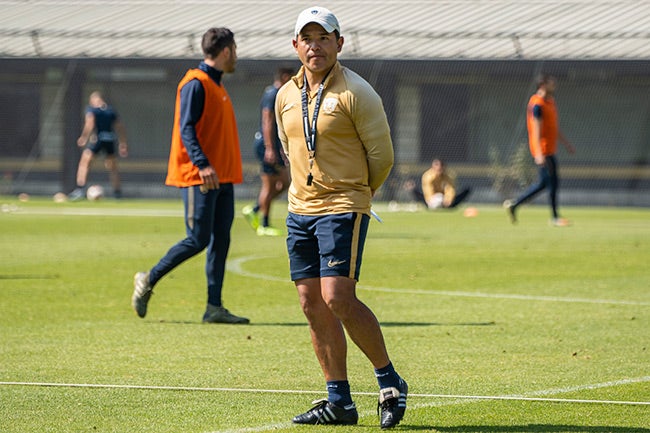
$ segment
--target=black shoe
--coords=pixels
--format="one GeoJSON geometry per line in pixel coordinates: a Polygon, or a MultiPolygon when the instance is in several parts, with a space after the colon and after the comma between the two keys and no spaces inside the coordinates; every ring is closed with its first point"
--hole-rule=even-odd
{"type": "Polygon", "coordinates": [[[393,387],[381,389],[379,395],[378,412],[380,412],[380,424],[382,429],[387,429],[396,426],[403,418],[406,408],[406,403],[408,391],[408,384],[401,378],[398,388],[393,387]]]}
{"type": "Polygon", "coordinates": [[[292,421],[297,424],[308,424],[353,425],[357,424],[358,418],[358,412],[354,403],[345,407],[340,407],[330,402],[326,399],[312,401],[315,406],[305,413],[295,416],[292,421]]]}
{"type": "Polygon", "coordinates": [[[215,323],[238,324],[247,324],[251,322],[248,318],[237,316],[231,313],[227,309],[222,306],[215,306],[208,303],[203,318],[203,323],[215,323]]]}

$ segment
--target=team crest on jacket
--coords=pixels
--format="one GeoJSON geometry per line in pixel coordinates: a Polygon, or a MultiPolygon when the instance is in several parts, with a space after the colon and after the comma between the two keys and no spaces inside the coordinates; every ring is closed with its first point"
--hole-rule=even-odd
{"type": "Polygon", "coordinates": [[[322,107],[324,113],[329,114],[330,114],[334,111],[336,107],[338,102],[338,98],[330,97],[325,99],[324,99],[322,107]]]}

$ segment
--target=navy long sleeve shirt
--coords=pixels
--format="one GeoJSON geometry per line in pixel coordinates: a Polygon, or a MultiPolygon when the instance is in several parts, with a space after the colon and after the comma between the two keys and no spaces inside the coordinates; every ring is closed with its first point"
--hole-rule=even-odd
{"type": "MultiPolygon", "coordinates": [[[[200,81],[195,78],[184,85],[180,92],[180,128],[182,141],[193,164],[201,169],[211,165],[203,151],[198,140],[195,127],[203,113],[205,101],[205,92],[200,81]]],[[[220,85],[223,72],[211,67],[202,61],[197,68],[207,73],[210,78],[220,85]]]]}

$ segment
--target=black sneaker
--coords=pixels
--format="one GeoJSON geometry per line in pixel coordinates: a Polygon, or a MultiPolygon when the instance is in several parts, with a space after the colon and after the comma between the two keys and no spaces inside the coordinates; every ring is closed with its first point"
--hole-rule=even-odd
{"type": "Polygon", "coordinates": [[[358,414],[356,407],[353,403],[345,407],[340,407],[330,402],[326,399],[312,401],[315,406],[308,411],[293,418],[293,423],[300,424],[308,424],[353,425],[357,424],[358,418],[358,414]]]}
{"type": "Polygon", "coordinates": [[[392,428],[398,424],[403,418],[406,408],[406,403],[408,391],[408,384],[401,378],[398,388],[393,387],[381,389],[379,395],[378,412],[380,412],[380,424],[382,429],[392,428]]]}
{"type": "Polygon", "coordinates": [[[227,309],[222,306],[215,306],[208,303],[203,318],[203,323],[215,323],[238,324],[247,324],[251,322],[248,318],[237,316],[231,313],[227,309]]]}

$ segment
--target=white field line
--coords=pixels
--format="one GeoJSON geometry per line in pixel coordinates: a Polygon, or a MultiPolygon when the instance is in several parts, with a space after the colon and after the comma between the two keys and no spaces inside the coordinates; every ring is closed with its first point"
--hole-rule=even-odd
{"type": "Polygon", "coordinates": [[[48,207],[23,208],[18,205],[3,205],[0,209],[1,213],[7,213],[23,215],[50,215],[73,216],[114,216],[137,217],[176,217],[183,218],[183,213],[182,208],[178,209],[160,209],[116,208],[94,208],[86,207],[72,208],[68,207],[56,209],[48,207]]]}
{"type": "MultiPolygon", "coordinates": [[[[474,396],[452,395],[424,394],[408,394],[412,397],[449,398],[449,401],[443,401],[423,403],[409,404],[408,408],[412,410],[433,407],[437,407],[477,402],[485,400],[514,400],[538,402],[567,403],[616,404],[650,405],[650,402],[633,402],[569,399],[530,397],[519,395],[493,396],[474,396]]],[[[646,382],[650,382],[650,376],[645,377],[617,380],[603,383],[536,391],[526,394],[530,396],[549,395],[617,386],[634,383],[646,382]]],[[[254,427],[250,427],[208,432],[211,433],[252,433],[276,430],[282,428],[290,428],[296,426],[289,422],[254,427]]],[[[372,416],[376,416],[376,411],[372,410],[368,410],[360,413],[360,417],[372,416]]],[[[376,393],[352,393],[356,395],[376,395],[376,393]]]]}
{"type": "MultiPolygon", "coordinates": [[[[650,304],[650,302],[618,300],[547,296],[536,296],[513,294],[504,294],[458,291],[425,290],[403,289],[380,287],[375,287],[359,284],[357,287],[362,290],[406,294],[480,298],[521,300],[528,301],[538,301],[555,302],[624,305],[645,306],[650,304]]],[[[242,276],[270,281],[290,282],[288,277],[282,278],[243,270],[243,266],[247,261],[259,260],[273,257],[275,256],[246,256],[228,260],[227,270],[242,276]]]]}
{"type": "MultiPolygon", "coordinates": [[[[409,393],[409,398],[433,398],[467,400],[507,400],[568,403],[603,404],[634,405],[650,405],[650,401],[627,401],[605,400],[575,399],[548,398],[543,396],[598,389],[638,383],[650,382],[650,376],[622,379],[608,382],[527,392],[523,394],[515,394],[498,396],[463,395],[449,394],[409,393]]],[[[276,389],[248,388],[205,387],[141,385],[76,383],[0,381],[0,386],[21,386],[77,388],[112,389],[134,389],[141,390],[174,391],[221,392],[256,393],[283,394],[304,394],[323,395],[323,390],[298,390],[276,389]]],[[[352,392],[353,395],[364,396],[375,396],[377,392],[352,392]]]]}
{"type": "MultiPolygon", "coordinates": [[[[413,393],[409,394],[409,398],[425,398],[450,399],[446,401],[441,401],[409,404],[409,409],[417,409],[469,403],[490,400],[507,400],[552,403],[593,404],[609,405],[650,406],[650,401],[627,401],[549,398],[539,396],[553,395],[639,383],[650,382],[650,376],[623,379],[601,383],[534,391],[528,393],[513,395],[491,396],[440,394],[423,394],[413,393]]],[[[125,385],[113,384],[84,384],[33,382],[0,382],[0,386],[20,386],[105,389],[130,389],[164,391],[234,392],[245,393],[298,394],[307,394],[322,395],[324,391],[300,390],[280,390],[245,388],[186,387],[174,386],[125,385]]],[[[267,431],[292,427],[292,422],[270,424],[262,426],[220,431],[210,433],[247,433],[267,431]]],[[[360,413],[360,417],[374,416],[376,412],[372,409],[360,413]]],[[[377,393],[365,392],[352,392],[353,395],[375,396],[377,393]]]]}
{"type": "Polygon", "coordinates": [[[626,305],[645,306],[650,305],[650,302],[605,299],[564,297],[550,296],[536,296],[513,294],[506,294],[474,292],[456,291],[415,290],[409,289],[400,289],[377,287],[372,287],[359,285],[358,288],[372,291],[389,292],[404,294],[435,295],[444,296],[482,298],[503,299],[534,301],[561,302],[568,303],[606,304],[615,305],[626,305]]]}

